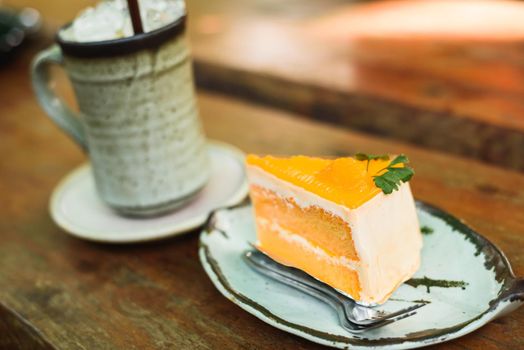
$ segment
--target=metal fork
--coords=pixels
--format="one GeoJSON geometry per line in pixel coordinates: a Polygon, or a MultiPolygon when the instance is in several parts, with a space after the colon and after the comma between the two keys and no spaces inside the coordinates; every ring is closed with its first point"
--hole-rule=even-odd
{"type": "Polygon", "coordinates": [[[415,310],[425,305],[425,303],[418,303],[412,306],[391,313],[387,313],[368,307],[360,305],[351,299],[341,294],[331,287],[313,278],[300,270],[282,265],[276,262],[256,249],[244,252],[244,259],[250,267],[262,274],[273,279],[302,291],[328,304],[336,310],[342,327],[351,332],[356,333],[375,328],[381,327],[394,322],[400,319],[415,315],[415,310]]]}

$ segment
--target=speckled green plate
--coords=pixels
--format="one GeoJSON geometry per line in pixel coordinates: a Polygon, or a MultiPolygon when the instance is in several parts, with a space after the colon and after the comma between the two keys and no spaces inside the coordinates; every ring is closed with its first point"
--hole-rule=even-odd
{"type": "Polygon", "coordinates": [[[223,295],[243,309],[277,328],[321,344],[339,348],[362,349],[366,348],[401,349],[420,347],[450,340],[474,331],[496,317],[513,310],[524,303],[524,280],[515,278],[504,254],[491,243],[455,218],[439,209],[419,202],[417,208],[421,225],[433,233],[425,233],[421,267],[412,280],[399,287],[388,302],[380,307],[388,311],[404,307],[411,301],[422,300],[429,302],[413,316],[378,329],[356,335],[348,333],[340,326],[335,312],[328,306],[307,295],[267,278],[251,270],[242,259],[242,254],[256,238],[252,210],[249,204],[233,208],[216,211],[201,234],[199,255],[204,268],[214,284],[223,295]]]}

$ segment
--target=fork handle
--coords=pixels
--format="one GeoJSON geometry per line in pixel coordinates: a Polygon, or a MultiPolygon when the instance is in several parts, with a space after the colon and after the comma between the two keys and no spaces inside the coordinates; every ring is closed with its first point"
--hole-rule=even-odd
{"type": "Polygon", "coordinates": [[[303,272],[296,269],[281,265],[269,258],[264,254],[256,251],[252,253],[254,258],[267,269],[278,275],[317,291],[332,299],[339,304],[340,311],[347,320],[360,326],[369,326],[378,322],[393,319],[403,314],[404,310],[385,316],[380,312],[364,306],[360,305],[353,300],[341,294],[331,287],[322,282],[317,280],[303,272]]]}
{"type": "MultiPolygon", "coordinates": [[[[345,300],[338,297],[334,298],[332,293],[326,293],[323,289],[319,289],[311,284],[306,284],[292,274],[288,275],[282,274],[280,270],[275,268],[271,269],[267,265],[274,265],[278,267],[277,263],[270,259],[260,252],[256,250],[247,252],[243,255],[245,262],[256,271],[270,278],[310,295],[332,307],[337,313],[341,326],[348,331],[352,333],[359,333],[368,330],[385,326],[395,321],[394,319],[371,320],[364,323],[359,323],[355,322],[346,308],[345,300]]],[[[291,268],[283,267],[291,272],[291,268]]],[[[360,305],[355,303],[356,307],[360,305]]]]}
{"type": "Polygon", "coordinates": [[[343,328],[349,332],[354,333],[359,333],[367,329],[373,328],[375,327],[363,327],[353,323],[346,317],[344,306],[336,299],[327,294],[322,291],[289,277],[284,275],[273,269],[269,268],[266,259],[259,259],[254,257],[254,255],[262,254],[256,251],[244,253],[244,259],[249,266],[259,273],[274,280],[298,290],[315,298],[325,303],[331,307],[336,311],[340,323],[343,328]]]}

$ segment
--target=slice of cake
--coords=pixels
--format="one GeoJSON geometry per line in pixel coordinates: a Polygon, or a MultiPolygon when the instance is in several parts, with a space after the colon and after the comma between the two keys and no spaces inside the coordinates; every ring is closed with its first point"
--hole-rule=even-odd
{"type": "Polygon", "coordinates": [[[382,304],[405,281],[411,277],[419,267],[422,242],[415,206],[408,181],[413,173],[405,164],[408,159],[401,155],[393,159],[387,156],[370,156],[359,154],[357,158],[324,159],[301,156],[286,158],[247,156],[247,168],[250,185],[250,194],[254,208],[259,249],[280,263],[300,269],[317,279],[348,295],[357,302],[367,305],[382,304]]]}

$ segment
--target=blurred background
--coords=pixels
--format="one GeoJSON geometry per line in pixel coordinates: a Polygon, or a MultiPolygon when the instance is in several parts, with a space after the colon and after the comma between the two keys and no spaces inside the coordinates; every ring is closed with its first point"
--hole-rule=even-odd
{"type": "MultiPolygon", "coordinates": [[[[233,94],[258,103],[271,105],[339,126],[399,140],[524,172],[524,2],[504,0],[397,1],[301,0],[188,0],[189,29],[198,88],[233,94]]],[[[91,0],[0,0],[0,84],[0,104],[10,105],[30,93],[28,71],[29,62],[36,52],[51,44],[57,28],[70,21],[84,8],[96,2],[91,0]]],[[[75,101],[64,76],[60,77],[58,87],[71,103],[75,101]]],[[[39,107],[35,103],[26,107],[28,113],[39,107]]]]}

